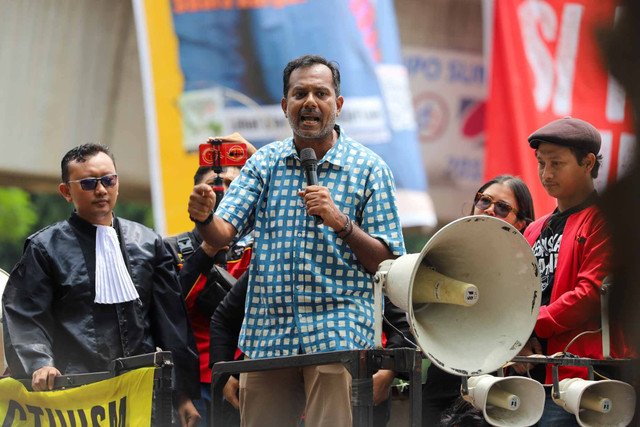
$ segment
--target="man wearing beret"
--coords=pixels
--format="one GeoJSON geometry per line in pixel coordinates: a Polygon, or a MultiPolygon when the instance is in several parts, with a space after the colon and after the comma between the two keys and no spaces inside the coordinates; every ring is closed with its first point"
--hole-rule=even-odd
{"type": "MultiPolygon", "coordinates": [[[[610,271],[610,236],[603,216],[595,205],[597,198],[593,180],[597,177],[602,158],[599,153],[601,142],[600,134],[591,124],[575,118],[567,117],[552,122],[535,131],[528,139],[530,147],[534,149],[538,164],[538,173],[541,182],[548,194],[557,200],[557,208],[528,226],[524,235],[532,247],[538,262],[542,284],[541,306],[533,336],[521,354],[541,353],[548,355],[563,352],[572,339],[584,331],[594,331],[600,329],[600,287],[604,278],[610,271]]],[[[603,359],[601,334],[586,334],[577,339],[566,351],[582,357],[603,359]]],[[[547,388],[547,400],[540,426],[560,425],[565,426],[578,425],[574,416],[553,403],[547,388]]],[[[587,368],[561,367],[559,371],[559,379],[580,377],[587,379],[587,368]]],[[[551,365],[547,365],[545,384],[552,384],[551,365]]],[[[522,374],[523,368],[521,364],[515,369],[522,374]]]]}

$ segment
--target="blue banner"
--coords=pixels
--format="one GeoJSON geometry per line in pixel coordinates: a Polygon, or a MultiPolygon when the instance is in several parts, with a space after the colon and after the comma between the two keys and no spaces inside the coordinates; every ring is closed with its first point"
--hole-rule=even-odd
{"type": "Polygon", "coordinates": [[[291,131],[280,107],[283,83],[282,70],[292,58],[311,53],[321,55],[338,63],[342,79],[341,94],[346,99],[339,121],[347,134],[377,152],[390,166],[395,176],[403,226],[432,225],[435,221],[427,191],[427,179],[419,146],[407,71],[403,65],[394,9],[392,0],[173,0],[172,5],[175,32],[179,46],[179,60],[184,79],[184,90],[177,103],[182,116],[183,128],[183,146],[188,151],[194,151],[207,136],[239,132],[258,147],[268,142],[290,136],[291,131]],[[413,201],[403,199],[404,190],[413,201]],[[409,212],[416,207],[421,211],[409,212]]]}

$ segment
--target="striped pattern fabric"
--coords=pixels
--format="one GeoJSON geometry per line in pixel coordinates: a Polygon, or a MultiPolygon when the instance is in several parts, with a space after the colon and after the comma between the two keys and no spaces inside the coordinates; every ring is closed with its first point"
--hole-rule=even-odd
{"type": "MultiPolygon", "coordinates": [[[[331,228],[316,224],[308,214],[297,192],[306,187],[306,181],[292,138],[266,145],[248,160],[241,174],[232,184],[215,214],[231,223],[240,233],[253,226],[255,241],[244,317],[239,346],[252,359],[336,350],[370,348],[373,344],[373,294],[372,275],[365,271],[349,247],[331,228]]],[[[404,244],[396,206],[394,181],[391,172],[382,159],[370,150],[348,137],[337,126],[340,136],[336,143],[318,163],[318,184],[329,188],[333,199],[339,209],[370,235],[385,242],[396,256],[404,254],[404,244]]]]}

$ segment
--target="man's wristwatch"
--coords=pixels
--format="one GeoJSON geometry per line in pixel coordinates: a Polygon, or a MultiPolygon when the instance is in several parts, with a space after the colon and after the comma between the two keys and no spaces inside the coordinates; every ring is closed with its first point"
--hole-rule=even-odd
{"type": "Polygon", "coordinates": [[[213,211],[212,210],[210,214],[205,221],[200,221],[192,217],[191,215],[189,216],[190,220],[199,225],[201,225],[205,226],[211,223],[213,219],[214,213],[213,215],[213,211]]]}

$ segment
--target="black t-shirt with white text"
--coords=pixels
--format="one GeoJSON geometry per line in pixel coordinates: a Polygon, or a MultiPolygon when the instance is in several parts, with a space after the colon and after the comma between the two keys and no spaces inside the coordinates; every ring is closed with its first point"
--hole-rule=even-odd
{"type": "MultiPolygon", "coordinates": [[[[581,211],[595,203],[597,196],[595,190],[583,203],[563,212],[559,212],[557,208],[548,218],[542,228],[540,235],[532,247],[534,254],[537,259],[541,277],[542,289],[541,305],[549,305],[554,282],[559,250],[563,234],[568,217],[573,214],[581,211]]],[[[565,256],[572,256],[568,254],[565,256]]]]}

